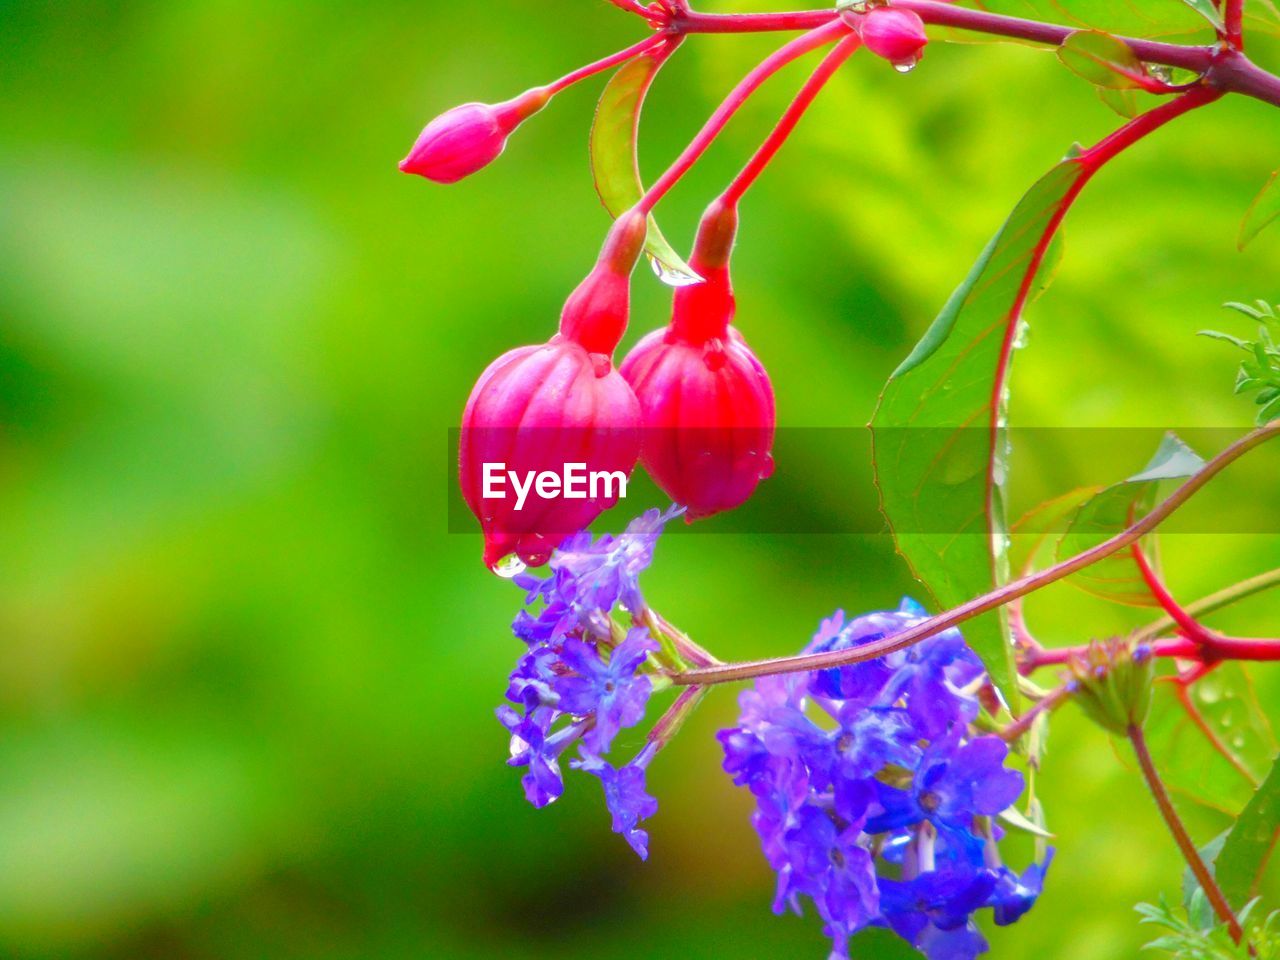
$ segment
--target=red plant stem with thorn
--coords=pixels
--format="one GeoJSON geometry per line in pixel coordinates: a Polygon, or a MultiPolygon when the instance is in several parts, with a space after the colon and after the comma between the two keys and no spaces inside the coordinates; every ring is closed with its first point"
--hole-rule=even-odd
{"type": "Polygon", "coordinates": [[[1129,727],[1128,734],[1149,789],[1179,849],[1220,920],[1227,925],[1233,941],[1238,944],[1242,941],[1243,931],[1239,922],[1186,830],[1154,765],[1141,728],[1135,725],[1129,727]]]}

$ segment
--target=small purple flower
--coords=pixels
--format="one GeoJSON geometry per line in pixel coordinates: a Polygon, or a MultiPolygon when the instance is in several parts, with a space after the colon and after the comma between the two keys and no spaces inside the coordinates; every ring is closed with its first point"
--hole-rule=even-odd
{"type": "Polygon", "coordinates": [[[804,807],[796,818],[796,825],[786,831],[783,842],[786,861],[779,874],[774,910],[780,914],[789,906],[797,913],[801,912],[798,896],[802,894],[810,897],[834,938],[845,943],[851,935],[869,924],[879,912],[879,898],[872,855],[859,842],[860,830],[857,824],[846,825],[842,830],[827,813],[814,807],[804,807]]]}
{"type": "Polygon", "coordinates": [[[1020,876],[1007,868],[1001,868],[997,882],[989,903],[993,908],[995,924],[1002,926],[1010,925],[1022,917],[1032,907],[1042,891],[1045,877],[1054,855],[1054,849],[1049,847],[1043,862],[1030,864],[1020,876]]]}
{"type": "Polygon", "coordinates": [[[589,532],[580,532],[560,546],[550,559],[550,566],[558,574],[566,574],[573,582],[572,606],[579,610],[597,610],[607,612],[619,603],[634,615],[639,615],[646,607],[638,582],[639,575],[651,564],[655,544],[668,521],[683,512],[683,508],[673,507],[664,512],[654,508],[631,522],[624,533],[616,537],[605,535],[593,542],[589,532]]]}
{"type": "MultiPolygon", "coordinates": [[[[757,800],[752,819],[766,859],[779,876],[775,911],[810,899],[822,918],[836,958],[847,958],[849,937],[870,923],[889,927],[933,960],[971,960],[988,948],[972,917],[979,909],[992,908],[999,922],[1016,920],[1033,904],[1043,884],[1044,865],[1031,867],[1020,876],[999,864],[1000,830],[988,821],[1011,806],[1023,788],[1022,775],[1004,767],[1008,747],[996,737],[978,735],[970,726],[980,709],[976,693],[984,668],[956,630],[869,661],[807,674],[762,678],[740,696],[739,725],[719,733],[726,771],[757,800]],[[879,861],[889,865],[884,876],[875,875],[879,861]]],[[[823,622],[807,651],[850,649],[893,636],[921,622],[925,611],[906,599],[898,609],[846,620],[840,612],[823,622]]]]}
{"type": "Polygon", "coordinates": [[[603,660],[597,647],[577,639],[565,640],[560,661],[572,673],[555,678],[553,685],[562,711],[577,716],[594,716],[595,724],[584,736],[586,748],[597,755],[607,752],[620,729],[634,725],[643,717],[652,686],[648,677],[635,673],[648,654],[659,649],[659,644],[651,638],[646,628],[633,628],[622,643],[612,651],[607,662],[603,660]]]}
{"type": "Polygon", "coordinates": [[[949,734],[933,742],[924,753],[915,772],[910,790],[904,791],[885,786],[880,789],[883,812],[868,825],[871,830],[887,830],[907,826],[928,820],[941,830],[968,831],[975,815],[996,816],[1010,806],[1023,790],[1023,779],[1020,773],[1002,767],[1008,752],[1007,745],[995,736],[984,736],[962,744],[963,727],[956,727],[949,734]]]}
{"type": "Polygon", "coordinates": [[[643,861],[648,857],[648,832],[638,828],[638,823],[654,815],[658,808],[657,801],[647,793],[645,768],[654,753],[647,747],[636,759],[620,768],[616,768],[584,749],[580,759],[572,761],[572,766],[598,777],[603,787],[607,807],[612,817],[612,829],[623,836],[643,861]]]}

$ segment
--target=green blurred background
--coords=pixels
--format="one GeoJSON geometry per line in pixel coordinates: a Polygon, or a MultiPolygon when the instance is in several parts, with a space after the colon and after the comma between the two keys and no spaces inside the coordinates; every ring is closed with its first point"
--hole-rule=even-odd
{"type": "MultiPolygon", "coordinates": [[[[825,957],[817,921],[771,916],[772,881],[747,821],[750,801],[721,775],[714,731],[735,716],[733,691],[717,691],[653,769],[652,859],[641,865],[611,832],[594,782],[574,773],[563,801],[540,813],[525,806],[494,711],[519,645],[507,632],[518,595],[481,568],[478,536],[447,533],[448,436],[476,374],[503,349],[548,336],[562,300],[591,263],[607,221],[593,193],[584,147],[597,85],[571,90],[517,136],[500,165],[449,190],[397,174],[395,165],[429,117],[462,100],[504,98],[637,39],[640,25],[598,0],[377,3],[248,2],[0,2],[0,568],[0,955],[29,958],[442,958],[825,957]]],[[[1024,190],[1073,142],[1099,138],[1117,119],[1049,54],[1022,46],[936,45],[908,78],[864,56],[844,70],[746,204],[737,272],[741,326],[772,372],[785,426],[862,427],[882,384],[1024,190]]],[[[1015,370],[1014,424],[1247,427],[1249,405],[1230,396],[1235,357],[1193,334],[1207,325],[1247,331],[1218,308],[1225,299],[1276,298],[1280,229],[1235,252],[1238,219],[1280,156],[1280,113],[1235,100],[1202,111],[1153,137],[1100,176],[1069,220],[1065,260],[1015,370]]],[[[1041,789],[1060,852],[1038,910],[994,939],[994,957],[1127,958],[1144,939],[1130,906],[1178,887],[1179,860],[1123,753],[1069,709],[1056,721],[1041,789]]],[[[794,652],[829,611],[890,606],[913,587],[887,536],[752,535],[732,516],[710,522],[716,536],[668,536],[645,590],[662,612],[726,659],[794,652]]],[[[643,163],[651,176],[680,148],[735,78],[770,47],[770,38],[702,37],[687,44],[659,82],[644,124],[643,163]]],[[[793,71],[758,97],[661,211],[666,232],[684,248],[701,209],[776,116],[802,74],[793,71]]],[[[1166,537],[1168,579],[1188,599],[1278,563],[1278,537],[1166,537]]],[[[874,509],[874,490],[841,474],[817,431],[766,484],[771,496],[821,518],[874,509]]],[[[1103,607],[1064,585],[1031,607],[1033,624],[1053,643],[1079,642],[1146,619],[1103,607]]],[[[1133,463],[1014,462],[1026,482],[1057,490],[1116,479],[1147,456],[1135,449],[1133,463]]],[[[1280,632],[1278,601],[1262,596],[1214,622],[1253,634],[1280,632]]],[[[630,342],[663,320],[668,293],[644,273],[630,342]]],[[[1274,483],[1255,491],[1258,523],[1280,530],[1274,483]]],[[[1183,801],[1200,839],[1223,828],[1223,814],[1183,801]]],[[[870,934],[864,956],[909,956],[888,937],[870,934]]],[[[650,504],[631,501],[602,520],[607,530],[650,504]]],[[[1273,703],[1280,683],[1260,670],[1258,696],[1273,703]]],[[[1280,66],[1280,47],[1259,41],[1254,56],[1280,66]]],[[[726,0],[707,9],[768,9],[726,0]]]]}

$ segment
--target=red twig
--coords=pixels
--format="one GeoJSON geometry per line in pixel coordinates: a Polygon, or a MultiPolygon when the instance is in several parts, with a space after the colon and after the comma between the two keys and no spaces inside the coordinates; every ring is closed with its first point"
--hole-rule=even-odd
{"type": "Polygon", "coordinates": [[[1154,765],[1141,728],[1137,726],[1130,726],[1128,734],[1149,789],[1179,849],[1220,920],[1227,925],[1232,938],[1238,945],[1243,937],[1243,931],[1239,922],[1213,876],[1209,871],[1176,811],[1171,799],[1154,765]]]}
{"type": "Polygon", "coordinates": [[[829,43],[848,32],[848,28],[840,21],[831,22],[825,24],[791,41],[766,58],[741,80],[720,105],[687,147],[671,166],[649,189],[635,208],[647,214],[697,161],[724,128],[729,120],[755,91],[773,74],[802,55],[829,43]]]}
{"type": "MultiPolygon", "coordinates": [[[[874,659],[905,648],[1058,581],[1124,549],[1158,527],[1225,468],[1255,448],[1280,435],[1280,420],[1250,432],[1207,462],[1162,502],[1130,527],[1106,541],[1043,570],[1030,574],[924,621],[897,634],[850,649],[713,666],[670,675],[675,684],[710,684],[737,681],[761,676],[826,669],[874,659]]],[[[1280,641],[1230,641],[1223,637],[1222,642],[1236,645],[1223,658],[1280,660],[1280,641]]],[[[1179,640],[1185,654],[1200,649],[1189,641],[1179,640]]]]}
{"type": "Polygon", "coordinates": [[[740,173],[735,177],[721,198],[726,206],[736,205],[780,150],[821,91],[840,67],[861,46],[861,40],[855,33],[843,39],[824,59],[802,87],[775,127],[740,173]]]}
{"type": "Polygon", "coordinates": [[[1203,644],[1212,640],[1213,634],[1204,627],[1181,606],[1171,594],[1150,563],[1140,543],[1135,543],[1132,548],[1132,553],[1144,582],[1154,598],[1167,615],[1173,620],[1179,631],[1184,637],[1203,644]]]}
{"type": "Polygon", "coordinates": [[[1035,704],[1018,718],[1006,727],[999,731],[998,735],[1008,743],[1016,740],[1028,731],[1038,716],[1051,712],[1069,699],[1072,693],[1070,686],[1064,685],[1056,688],[1035,704]]]}
{"type": "Polygon", "coordinates": [[[600,60],[580,68],[568,74],[544,88],[552,95],[580,81],[645,53],[667,42],[669,38],[664,35],[654,35],[600,60]]]}

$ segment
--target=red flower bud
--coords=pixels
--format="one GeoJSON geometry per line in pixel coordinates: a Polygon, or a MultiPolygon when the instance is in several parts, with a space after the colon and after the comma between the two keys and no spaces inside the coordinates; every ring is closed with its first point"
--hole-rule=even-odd
{"type": "Polygon", "coordinates": [[[641,406],[645,428],[641,458],[652,478],[673,500],[687,507],[689,520],[741,506],[774,468],[771,453],[776,417],[773,391],[768,375],[737,330],[730,326],[735,310],[728,260],[736,228],[736,210],[715,205],[704,216],[690,265],[706,282],[676,290],[671,326],[645,336],[623,361],[620,371],[634,389],[641,406]]]}
{"type": "Polygon", "coordinates": [[[866,47],[875,54],[887,60],[900,69],[911,69],[922,56],[922,52],[928,41],[923,20],[915,12],[891,7],[875,7],[858,20],[857,28],[866,47]]]}
{"type": "Polygon", "coordinates": [[[629,477],[637,461],[640,445],[640,409],[633,392],[606,355],[591,352],[573,340],[557,334],[548,344],[515,348],[494,361],[479,379],[464,410],[460,443],[460,479],[465,501],[480,521],[485,539],[484,562],[492,569],[513,551],[526,565],[541,565],[565,538],[587,527],[599,514],[613,505],[622,491],[617,476],[629,477]],[[569,485],[577,475],[583,496],[577,498],[569,485]],[[559,484],[543,483],[540,476],[559,476],[559,484]]]}
{"type": "Polygon", "coordinates": [[[641,410],[632,389],[612,364],[612,353],[625,330],[629,311],[630,275],[642,251],[648,219],[642,212],[621,215],[611,230],[594,269],[569,298],[562,313],[560,331],[547,345],[516,348],[500,357],[480,376],[464,410],[460,444],[460,479],[465,501],[480,521],[485,538],[484,562],[494,570],[513,551],[525,565],[541,565],[564,539],[587,527],[599,514],[615,504],[637,463],[641,442],[641,410]]]}
{"type": "Polygon", "coordinates": [[[454,108],[435,118],[421,132],[409,154],[398,166],[402,172],[416,174],[442,184],[454,183],[480,170],[499,156],[505,148],[508,137],[521,122],[542,108],[550,100],[546,90],[535,89],[502,104],[467,103],[454,108]]]}

